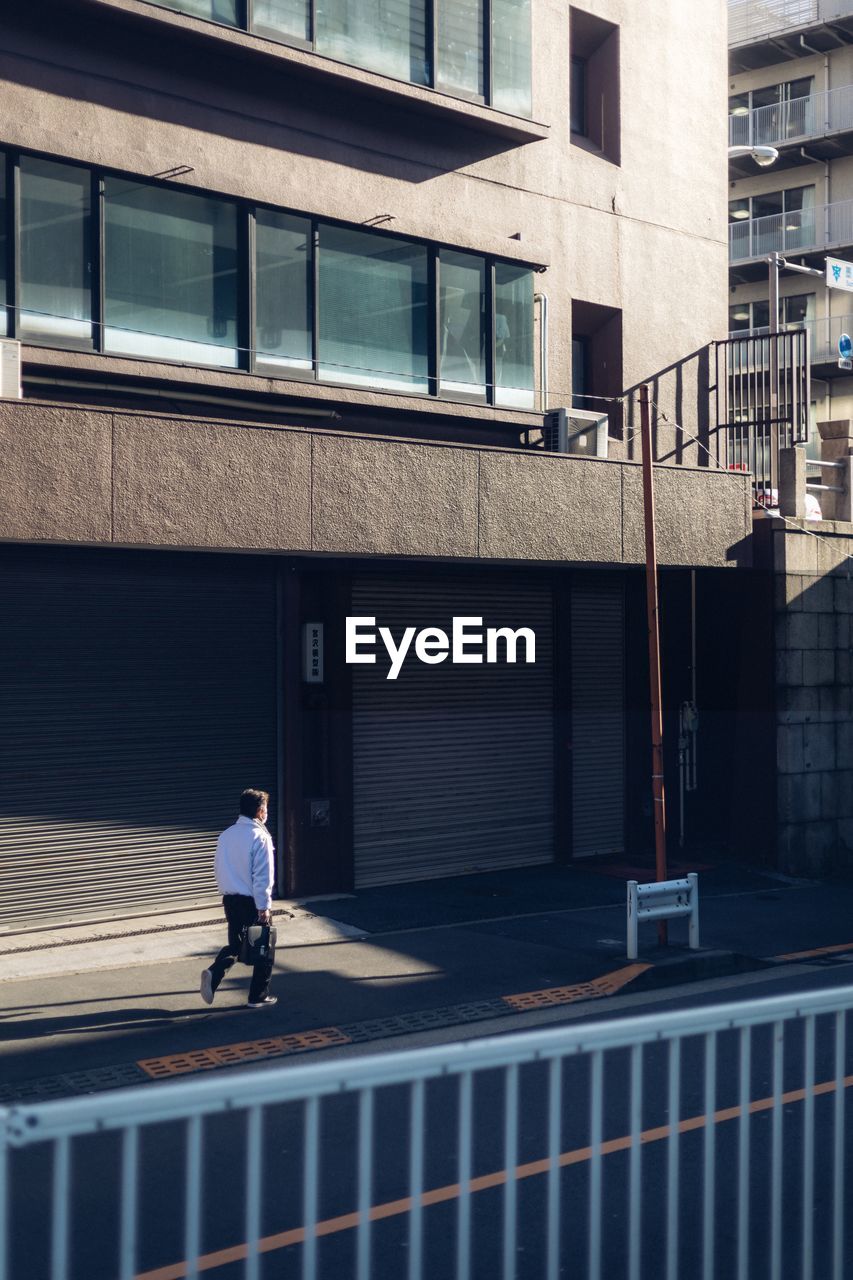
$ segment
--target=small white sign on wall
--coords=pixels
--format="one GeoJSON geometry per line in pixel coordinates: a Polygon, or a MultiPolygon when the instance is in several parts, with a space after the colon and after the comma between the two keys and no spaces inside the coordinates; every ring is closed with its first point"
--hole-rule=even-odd
{"type": "Polygon", "coordinates": [[[324,639],[323,635],[324,623],[304,623],[303,628],[303,680],[308,683],[321,683],[324,679],[324,639]]]}

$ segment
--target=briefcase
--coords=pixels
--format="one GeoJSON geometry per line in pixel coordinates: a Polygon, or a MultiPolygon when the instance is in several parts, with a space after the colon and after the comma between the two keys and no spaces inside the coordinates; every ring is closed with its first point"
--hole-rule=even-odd
{"type": "Polygon", "coordinates": [[[254,924],[246,927],[242,936],[239,959],[242,964],[252,966],[263,960],[274,957],[277,931],[274,926],[259,924],[254,924]]]}

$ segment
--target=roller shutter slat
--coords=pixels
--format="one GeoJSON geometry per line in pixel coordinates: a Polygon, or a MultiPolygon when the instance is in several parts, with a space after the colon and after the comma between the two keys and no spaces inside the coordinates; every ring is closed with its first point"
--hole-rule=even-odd
{"type": "Polygon", "coordinates": [[[353,739],[355,882],[357,887],[456,875],[479,870],[544,863],[553,860],[553,613],[550,591],[534,587],[507,584],[417,583],[365,575],[354,583],[352,613],[377,618],[377,626],[389,626],[397,638],[406,626],[438,626],[450,633],[452,616],[483,616],[484,626],[532,627],[537,637],[536,664],[452,665],[450,661],[430,667],[410,655],[397,681],[386,680],[388,662],[380,643],[377,664],[353,667],[353,739]]]}
{"type": "Polygon", "coordinates": [[[213,904],[218,901],[211,867],[216,836],[234,817],[238,792],[247,784],[275,789],[275,598],[274,563],[149,554],[69,552],[29,554],[29,549],[5,548],[0,558],[0,923],[7,924],[50,913],[52,919],[85,919],[109,911],[178,903],[213,904]]]}

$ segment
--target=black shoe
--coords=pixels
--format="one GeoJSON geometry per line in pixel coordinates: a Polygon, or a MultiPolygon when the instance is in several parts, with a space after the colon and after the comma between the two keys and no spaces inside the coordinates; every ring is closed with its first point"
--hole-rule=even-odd
{"type": "Polygon", "coordinates": [[[205,1003],[209,1005],[213,1003],[214,996],[213,975],[211,969],[206,969],[201,973],[200,988],[200,994],[205,1003]]]}
{"type": "Polygon", "coordinates": [[[273,995],[268,995],[257,1001],[248,1001],[248,1007],[253,1009],[269,1007],[275,1005],[277,1002],[277,997],[273,995]]]}

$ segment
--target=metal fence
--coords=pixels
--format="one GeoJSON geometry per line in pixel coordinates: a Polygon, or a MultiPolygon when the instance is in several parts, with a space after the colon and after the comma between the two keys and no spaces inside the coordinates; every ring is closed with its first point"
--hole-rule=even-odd
{"type": "Polygon", "coordinates": [[[729,116],[729,145],[767,145],[778,146],[853,129],[853,85],[844,85],[831,90],[763,106],[729,116]]]}
{"type": "Polygon", "coordinates": [[[853,13],[853,0],[729,0],[728,17],[728,39],[731,47],[785,32],[791,29],[827,21],[853,13]]]}
{"type": "Polygon", "coordinates": [[[716,370],[715,381],[717,440],[716,463],[723,468],[752,472],[757,499],[775,506],[773,491],[778,489],[779,449],[808,441],[811,391],[809,331],[801,327],[792,330],[756,336],[734,337],[716,344],[716,370]]]}
{"type": "Polygon", "coordinates": [[[731,264],[764,258],[773,252],[796,253],[853,243],[853,200],[845,200],[794,211],[734,222],[729,225],[729,255],[731,264]]]}
{"type": "Polygon", "coordinates": [[[13,1109],[2,1114],[1,1272],[5,1280],[181,1280],[185,1277],[420,1280],[557,1280],[561,1276],[601,1280],[844,1280],[853,1270],[844,1221],[852,1203],[845,1093],[852,1083],[848,1029],[853,987],[574,1025],[439,1047],[231,1074],[13,1109]]]}

